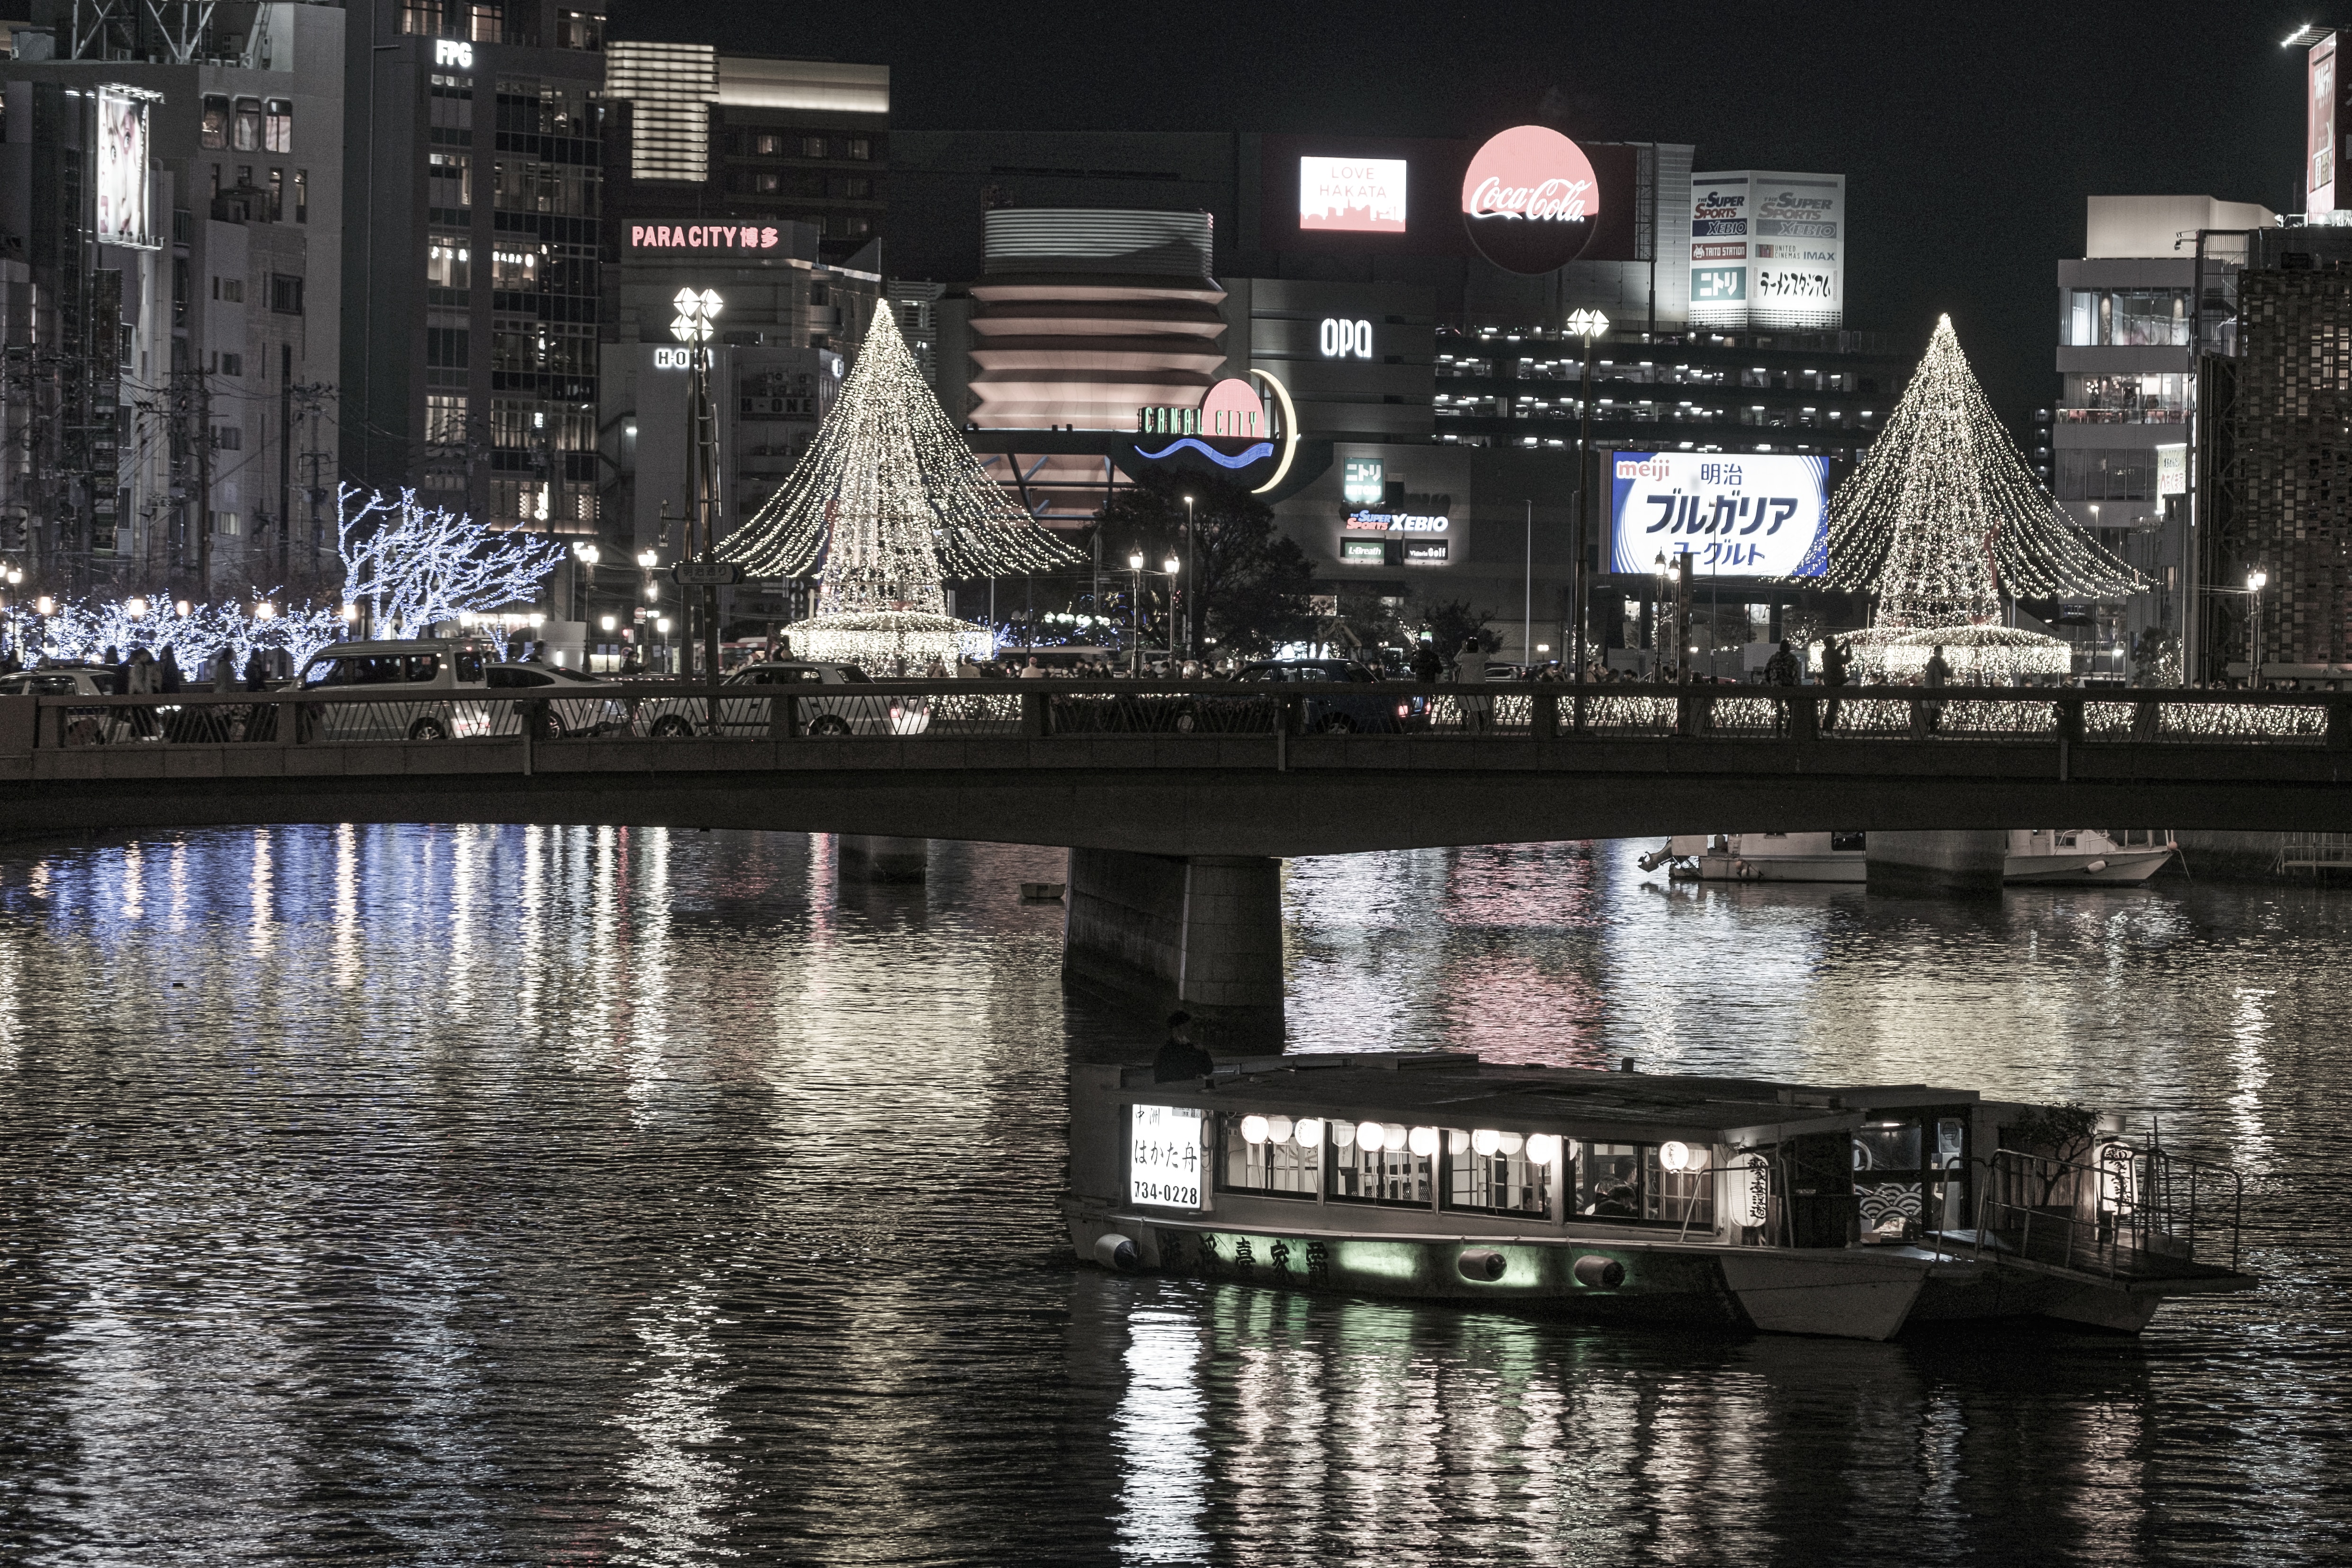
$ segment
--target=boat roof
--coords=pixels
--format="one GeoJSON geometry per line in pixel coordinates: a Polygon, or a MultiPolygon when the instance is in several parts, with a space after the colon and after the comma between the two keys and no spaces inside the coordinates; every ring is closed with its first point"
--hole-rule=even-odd
{"type": "Polygon", "coordinates": [[[1973,1104],[1978,1092],[1921,1084],[1811,1086],[1748,1077],[1717,1077],[1488,1063],[1467,1052],[1307,1053],[1248,1059],[1224,1065],[1209,1080],[1154,1084],[1149,1067],[1123,1070],[1119,1088],[1171,1103],[1449,1125],[1538,1128],[1600,1141],[1757,1132],[1776,1137],[1858,1126],[1866,1113],[1921,1106],[1973,1104]]]}

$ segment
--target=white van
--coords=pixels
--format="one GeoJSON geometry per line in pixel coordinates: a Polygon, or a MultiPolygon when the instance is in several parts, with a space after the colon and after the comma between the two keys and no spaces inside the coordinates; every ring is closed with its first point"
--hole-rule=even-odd
{"type": "Polygon", "coordinates": [[[460,699],[488,695],[486,649],[475,642],[453,640],[335,643],[317,651],[306,660],[296,685],[302,696],[327,699],[346,693],[354,695],[414,695],[414,701],[352,703],[306,702],[302,707],[304,728],[310,738],[321,740],[426,740],[481,737],[491,732],[492,710],[488,701],[460,699]]]}

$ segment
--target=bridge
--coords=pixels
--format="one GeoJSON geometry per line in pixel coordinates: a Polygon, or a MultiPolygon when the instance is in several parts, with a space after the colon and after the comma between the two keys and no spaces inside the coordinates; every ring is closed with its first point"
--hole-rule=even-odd
{"type": "Polygon", "coordinates": [[[354,687],[219,695],[0,696],[0,835],[257,823],[451,821],[732,828],[848,834],[887,860],[887,841],[971,840],[1069,847],[1073,970],[1149,977],[1199,1009],[1279,1008],[1278,865],[1282,857],[1412,848],[1715,831],[1861,831],[1872,834],[1873,873],[1965,873],[1950,846],[2012,827],[2100,825],[2352,832],[2352,697],[2317,693],[2060,688],[1484,685],[1052,681],[912,681],[787,688],[602,683],[557,687],[554,700],[354,687]]]}

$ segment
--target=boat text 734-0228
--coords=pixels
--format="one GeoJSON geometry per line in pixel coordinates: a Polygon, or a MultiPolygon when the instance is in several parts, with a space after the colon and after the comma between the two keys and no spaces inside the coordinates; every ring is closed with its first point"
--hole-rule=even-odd
{"type": "Polygon", "coordinates": [[[1459,1053],[1385,1053],[1256,1058],[1196,1080],[1155,1083],[1150,1069],[1081,1066],[1072,1071],[1071,1186],[1064,1209],[1077,1256],[1119,1270],[1153,1270],[1271,1286],[1456,1301],[1553,1315],[1880,1339],[1937,1321],[2033,1317],[2136,1333],[2168,1296],[2251,1288],[2237,1266],[2236,1173],[2096,1131],[2087,1114],[1984,1100],[1973,1092],[1916,1085],[1815,1088],[1757,1081],[1492,1065],[1459,1053]]]}

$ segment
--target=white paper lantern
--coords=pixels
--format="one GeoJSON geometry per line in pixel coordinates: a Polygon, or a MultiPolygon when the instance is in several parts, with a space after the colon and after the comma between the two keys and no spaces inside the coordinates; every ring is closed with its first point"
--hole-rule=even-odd
{"type": "Polygon", "coordinates": [[[1270,1142],[1279,1145],[1289,1142],[1293,1134],[1295,1124],[1291,1118],[1282,1115],[1276,1115],[1266,1119],[1267,1137],[1270,1142]]]}
{"type": "Polygon", "coordinates": [[[1667,1172],[1682,1172],[1685,1167],[1689,1155],[1688,1146],[1678,1141],[1666,1141],[1659,1146],[1657,1156],[1660,1166],[1667,1172]]]}
{"type": "Polygon", "coordinates": [[[1560,1153],[1560,1140],[1553,1134],[1537,1134],[1528,1135],[1525,1142],[1527,1156],[1532,1163],[1549,1167],[1558,1165],[1560,1153]]]}
{"type": "Polygon", "coordinates": [[[1497,1134],[1497,1152],[1507,1156],[1519,1155],[1525,1142],[1523,1135],[1514,1132],[1502,1132],[1497,1134]]]}
{"type": "Polygon", "coordinates": [[[1482,1156],[1493,1156],[1499,1149],[1501,1134],[1496,1130],[1481,1128],[1473,1132],[1471,1135],[1471,1145],[1476,1154],[1482,1156]]]}
{"type": "Polygon", "coordinates": [[[1447,1151],[1450,1156],[1457,1158],[1467,1153],[1471,1145],[1471,1134],[1460,1129],[1448,1129],[1446,1134],[1447,1151]]]}
{"type": "Polygon", "coordinates": [[[1347,1149],[1353,1147],[1357,1141],[1358,1124],[1337,1121],[1329,1124],[1329,1132],[1332,1144],[1335,1148],[1347,1149]]]}
{"type": "Polygon", "coordinates": [[[1383,1148],[1385,1142],[1385,1131],[1382,1124],[1368,1121],[1359,1124],[1356,1130],[1356,1140],[1359,1146],[1367,1153],[1377,1153],[1383,1148]]]}
{"type": "Polygon", "coordinates": [[[1409,1131],[1401,1124],[1381,1124],[1382,1145],[1385,1149],[1402,1152],[1408,1147],[1409,1131]]]}
{"type": "Polygon", "coordinates": [[[1298,1145],[1303,1148],[1313,1149],[1320,1146],[1323,1140],[1324,1123],[1319,1119],[1299,1119],[1295,1124],[1293,1131],[1298,1145]]]}
{"type": "Polygon", "coordinates": [[[1269,1128],[1267,1119],[1262,1115],[1251,1114],[1243,1119],[1241,1125],[1242,1134],[1245,1141],[1252,1145],[1263,1145],[1267,1139],[1269,1128]]]}
{"type": "Polygon", "coordinates": [[[1433,1127],[1418,1126],[1411,1129],[1408,1137],[1408,1147],[1412,1155],[1423,1157],[1433,1156],[1436,1152],[1438,1142],[1436,1129],[1433,1127]]]}

